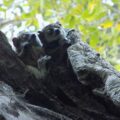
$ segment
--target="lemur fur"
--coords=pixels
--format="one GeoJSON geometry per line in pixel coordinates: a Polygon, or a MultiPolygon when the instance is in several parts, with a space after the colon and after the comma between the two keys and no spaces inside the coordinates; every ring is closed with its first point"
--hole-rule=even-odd
{"type": "Polygon", "coordinates": [[[30,32],[22,32],[18,35],[19,36],[12,39],[13,41],[13,43],[16,49],[16,52],[19,57],[23,62],[26,66],[27,64],[27,70],[33,74],[34,74],[37,79],[39,78],[43,78],[46,74],[46,69],[45,67],[46,61],[42,61],[42,63],[39,63],[39,62],[44,55],[44,50],[42,49],[42,45],[37,35],[37,34],[30,32]]]}
{"type": "Polygon", "coordinates": [[[41,53],[43,54],[42,52],[41,45],[40,41],[36,34],[31,32],[22,32],[18,34],[18,37],[14,37],[12,40],[14,45],[16,49],[16,52],[17,54],[20,58],[25,64],[29,64],[36,67],[37,66],[36,63],[37,59],[40,57],[41,53]]]}
{"type": "Polygon", "coordinates": [[[38,35],[41,40],[41,41],[43,45],[43,49],[44,48],[45,52],[48,56],[52,56],[50,57],[54,59],[59,59],[59,61],[61,60],[66,52],[66,49],[72,44],[74,44],[74,41],[69,41],[71,40],[67,38],[68,33],[73,30],[66,29],[65,30],[59,22],[55,22],[57,23],[50,24],[43,28],[42,31],[37,32],[40,34],[38,35]]]}

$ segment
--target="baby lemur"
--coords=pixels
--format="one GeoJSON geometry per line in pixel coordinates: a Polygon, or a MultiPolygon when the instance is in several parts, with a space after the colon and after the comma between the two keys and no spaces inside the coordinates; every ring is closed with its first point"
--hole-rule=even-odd
{"type": "Polygon", "coordinates": [[[44,55],[44,51],[42,47],[42,45],[37,35],[37,34],[30,32],[22,32],[20,33],[19,33],[18,37],[13,38],[12,40],[14,45],[16,49],[16,52],[18,56],[23,62],[26,66],[27,64],[27,70],[33,74],[34,74],[36,78],[40,78],[44,77],[46,73],[45,66],[45,59],[49,59],[47,57],[43,57],[44,55]],[[40,62],[39,64],[39,60],[40,58],[40,62]],[[43,62],[41,62],[42,60],[43,62]],[[44,61],[43,60],[44,58],[44,61]]]}

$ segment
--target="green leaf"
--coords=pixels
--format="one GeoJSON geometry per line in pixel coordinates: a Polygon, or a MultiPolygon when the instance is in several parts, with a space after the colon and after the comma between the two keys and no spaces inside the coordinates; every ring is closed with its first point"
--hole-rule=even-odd
{"type": "Polygon", "coordinates": [[[14,1],[15,0],[3,0],[3,4],[8,7],[12,5],[14,1]]]}

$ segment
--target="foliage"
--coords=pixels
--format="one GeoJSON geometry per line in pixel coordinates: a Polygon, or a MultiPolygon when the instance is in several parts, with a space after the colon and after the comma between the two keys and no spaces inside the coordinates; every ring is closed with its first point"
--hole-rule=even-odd
{"type": "Polygon", "coordinates": [[[98,51],[102,56],[108,60],[114,65],[116,69],[120,70],[120,58],[119,54],[120,48],[120,22],[119,18],[120,8],[120,4],[119,0],[34,0],[2,0],[0,3],[0,28],[4,31],[10,33],[7,35],[14,35],[14,34],[18,29],[18,31],[23,30],[27,28],[29,30],[37,30],[43,27],[47,22],[52,22],[59,21],[65,26],[63,27],[71,28],[75,28],[81,31],[82,39],[82,40],[87,42],[92,47],[98,51]],[[8,29],[5,29],[7,25],[8,29]]]}

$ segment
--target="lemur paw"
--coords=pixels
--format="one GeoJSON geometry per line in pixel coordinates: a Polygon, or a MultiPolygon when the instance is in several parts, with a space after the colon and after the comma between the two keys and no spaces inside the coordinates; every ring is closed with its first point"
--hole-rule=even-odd
{"type": "Polygon", "coordinates": [[[48,56],[46,55],[42,57],[43,58],[38,59],[37,64],[38,64],[38,68],[45,67],[47,62],[47,61],[51,59],[51,56],[48,56]]]}

